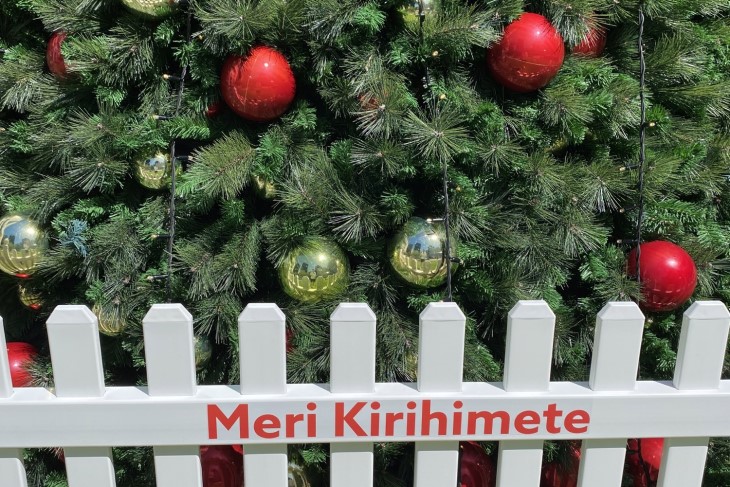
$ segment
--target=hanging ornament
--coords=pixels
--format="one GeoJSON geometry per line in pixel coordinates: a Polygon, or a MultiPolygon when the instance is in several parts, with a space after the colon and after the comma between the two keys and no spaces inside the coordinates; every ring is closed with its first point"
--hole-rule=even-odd
{"type": "Polygon", "coordinates": [[[230,446],[232,447],[232,449],[239,454],[242,455],[244,454],[244,450],[243,445],[235,444],[230,446]]]}
{"type": "Polygon", "coordinates": [[[254,189],[257,196],[263,199],[268,200],[273,200],[276,195],[276,188],[274,184],[266,178],[255,176],[253,182],[254,189]]]}
{"type": "MultiPolygon", "coordinates": [[[[642,296],[641,305],[648,311],[661,312],[674,310],[686,302],[693,295],[697,280],[697,271],[693,260],[685,250],[676,244],[665,241],[653,241],[640,244],[640,274],[642,296]]],[[[629,253],[627,266],[629,276],[636,277],[636,248],[629,253]]]]}
{"type": "Polygon", "coordinates": [[[639,441],[635,439],[628,440],[626,463],[626,471],[633,478],[633,487],[648,487],[654,484],[657,480],[662,459],[664,440],[663,438],[644,438],[639,441]],[[639,454],[639,443],[640,447],[641,456],[639,454]]]}
{"type": "Polygon", "coordinates": [[[136,162],[136,173],[139,183],[143,186],[149,189],[160,189],[167,186],[170,182],[171,178],[171,167],[169,155],[159,150],[155,155],[147,158],[139,158],[136,162]]]}
{"type": "Polygon", "coordinates": [[[600,28],[590,28],[589,31],[580,44],[573,48],[573,54],[580,54],[587,57],[597,57],[602,54],[606,44],[606,33],[605,29],[598,27],[600,28]]]}
{"type": "Polygon", "coordinates": [[[204,113],[207,118],[214,118],[220,113],[221,107],[221,102],[222,101],[218,100],[209,105],[206,109],[204,113]]]}
{"type": "Polygon", "coordinates": [[[10,369],[11,382],[13,387],[24,387],[32,385],[32,376],[28,369],[29,366],[32,365],[38,352],[36,348],[30,344],[23,342],[7,342],[7,351],[10,369]]]}
{"type": "Polygon", "coordinates": [[[160,19],[172,13],[177,3],[176,1],[172,0],[122,0],[122,2],[129,10],[138,15],[150,19],[160,19]]]}
{"type": "Polygon", "coordinates": [[[500,84],[513,91],[520,93],[525,93],[537,90],[547,85],[557,74],[562,64],[564,57],[564,46],[562,37],[547,19],[541,15],[533,13],[524,13],[505,28],[502,39],[488,50],[487,57],[487,64],[492,75],[500,84]]]}
{"type": "Polygon", "coordinates": [[[288,295],[298,300],[306,302],[313,302],[333,297],[338,295],[345,291],[349,281],[349,264],[345,253],[334,243],[324,238],[317,237],[288,253],[279,269],[279,276],[282,287],[288,295]]]}
{"type": "Polygon", "coordinates": [[[51,36],[47,45],[46,58],[46,62],[50,72],[59,79],[66,79],[68,76],[67,67],[61,51],[61,45],[68,35],[62,31],[56,31],[51,36]]]}
{"type": "Polygon", "coordinates": [[[312,487],[313,483],[304,468],[296,463],[290,462],[288,465],[288,487],[312,487]]]}
{"type": "Polygon", "coordinates": [[[8,274],[23,278],[27,278],[36,267],[42,259],[47,249],[47,241],[44,234],[36,222],[19,215],[10,215],[0,219],[0,270],[8,274]]]}
{"type": "Polygon", "coordinates": [[[23,283],[18,283],[18,296],[21,303],[26,307],[34,311],[37,311],[41,309],[43,303],[41,295],[28,289],[23,283]]]}
{"type": "Polygon", "coordinates": [[[568,447],[568,454],[567,461],[553,461],[543,466],[542,470],[540,487],[577,487],[579,466],[580,462],[580,441],[572,444],[568,447]]]}
{"type": "MultiPolygon", "coordinates": [[[[430,288],[442,285],[447,280],[446,241],[444,227],[439,223],[432,223],[419,217],[412,217],[396,235],[391,242],[389,249],[389,257],[391,265],[397,274],[409,283],[419,287],[430,288]]],[[[452,236],[450,243],[450,254],[453,260],[456,256],[456,242],[452,236]]],[[[451,267],[453,273],[458,267],[454,262],[451,267]]]]}
{"type": "Polygon", "coordinates": [[[479,444],[475,442],[460,442],[460,474],[459,472],[460,487],[494,487],[496,484],[496,471],[494,463],[479,444]]]}
{"type": "Polygon", "coordinates": [[[290,66],[285,57],[278,51],[270,47],[260,46],[252,49],[247,56],[230,55],[223,65],[221,76],[221,92],[224,100],[232,110],[242,117],[250,121],[263,122],[274,120],[284,113],[294,99],[296,88],[296,82],[290,66]]]}
{"type": "Polygon", "coordinates": [[[119,306],[115,306],[115,310],[111,312],[107,310],[97,303],[92,308],[93,315],[97,315],[99,331],[108,336],[118,336],[126,327],[126,321],[120,314],[119,306]]]}
{"type": "Polygon", "coordinates": [[[196,335],[194,338],[194,348],[196,369],[199,370],[206,367],[210,363],[212,356],[212,346],[208,336],[200,336],[196,335]]]}
{"type": "Polygon", "coordinates": [[[215,446],[200,447],[200,454],[203,482],[203,487],[243,487],[244,480],[243,473],[243,460],[242,456],[238,454],[228,445],[215,445],[215,446]]]}

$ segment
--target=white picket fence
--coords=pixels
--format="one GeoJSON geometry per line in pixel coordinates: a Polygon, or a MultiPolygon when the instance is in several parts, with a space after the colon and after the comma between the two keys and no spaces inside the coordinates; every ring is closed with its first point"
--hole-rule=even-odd
{"type": "MultiPolygon", "coordinates": [[[[544,439],[583,439],[579,475],[580,487],[620,487],[627,437],[665,437],[659,487],[701,487],[709,436],[730,436],[730,381],[720,381],[730,325],[730,314],[721,302],[696,302],[685,312],[673,382],[636,381],[645,316],[633,302],[609,303],[597,317],[589,383],[550,382],[555,316],[544,301],[520,301],[509,314],[503,383],[462,383],[465,317],[454,303],[431,303],[420,315],[417,384],[375,383],[376,317],[366,304],[342,303],[331,316],[331,383],[327,384],[286,384],[285,316],[275,304],[249,304],[239,317],[241,386],[197,386],[194,354],[192,316],[179,304],[154,305],[143,320],[148,387],[106,387],[96,318],[85,306],[58,306],[46,322],[56,389],[12,388],[6,354],[0,353],[0,487],[27,487],[21,448],[63,446],[69,487],[111,487],[115,485],[111,446],[154,446],[157,487],[202,487],[199,445],[240,443],[244,445],[245,487],[287,487],[287,443],[331,443],[331,487],[370,487],[373,483],[373,442],[412,441],[416,444],[415,487],[454,487],[458,474],[458,440],[499,440],[498,487],[538,487],[544,439]]],[[[0,319],[0,351],[5,349],[4,330],[0,319]]]]}

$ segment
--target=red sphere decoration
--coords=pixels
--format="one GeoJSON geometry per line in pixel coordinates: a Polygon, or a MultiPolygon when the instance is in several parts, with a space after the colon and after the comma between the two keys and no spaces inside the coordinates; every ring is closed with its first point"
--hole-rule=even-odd
{"type": "MultiPolygon", "coordinates": [[[[642,306],[649,311],[660,312],[673,310],[685,303],[693,294],[697,281],[697,272],[694,262],[687,252],[677,245],[666,241],[654,241],[641,244],[640,263],[640,275],[642,287],[642,306]]],[[[629,253],[627,266],[629,275],[636,276],[636,248],[629,253]]]]}
{"type": "Polygon", "coordinates": [[[460,487],[494,487],[496,484],[496,469],[492,460],[478,443],[472,442],[460,442],[460,448],[461,452],[460,459],[460,487]]]}
{"type": "Polygon", "coordinates": [[[523,13],[520,17],[505,28],[503,36],[499,43],[490,48],[487,55],[487,64],[492,75],[500,84],[513,91],[520,93],[530,92],[545,87],[558,72],[564,59],[564,46],[562,37],[547,19],[541,15],[532,13],[523,13]]]}
{"type": "Polygon", "coordinates": [[[32,364],[38,352],[36,348],[29,344],[24,342],[7,342],[7,351],[10,369],[11,380],[13,387],[23,387],[31,385],[32,381],[32,377],[30,373],[27,369],[28,365],[32,364]]]}
{"type": "Polygon", "coordinates": [[[60,79],[64,79],[68,77],[67,67],[61,52],[61,46],[67,35],[64,31],[57,31],[52,34],[47,46],[46,61],[50,72],[60,79]]]}
{"type": "Polygon", "coordinates": [[[606,44],[606,31],[602,28],[591,28],[585,38],[573,50],[573,54],[580,54],[587,57],[597,57],[602,54],[606,44]]]}
{"type": "Polygon", "coordinates": [[[270,121],[282,115],[288,108],[295,96],[296,84],[294,76],[289,64],[284,56],[276,50],[268,47],[261,46],[251,50],[248,56],[231,56],[225,61],[221,74],[221,87],[222,97],[231,109],[245,119],[259,122],[270,121]]]}
{"type": "Polygon", "coordinates": [[[664,440],[661,438],[644,438],[640,440],[640,449],[639,446],[639,440],[631,438],[628,442],[628,449],[626,461],[626,471],[633,479],[633,483],[634,487],[648,487],[657,481],[662,457],[664,440]],[[639,449],[641,453],[639,456],[639,449]]]}
{"type": "Polygon", "coordinates": [[[201,447],[201,464],[203,476],[203,487],[243,487],[244,480],[243,475],[243,457],[235,452],[231,446],[225,445],[218,445],[214,446],[201,447]]]}
{"type": "Polygon", "coordinates": [[[206,109],[204,113],[207,118],[214,118],[220,113],[221,109],[221,104],[220,100],[218,100],[209,105],[206,109]]]}
{"type": "Polygon", "coordinates": [[[540,487],[577,487],[580,458],[581,455],[579,443],[570,444],[568,452],[568,462],[552,462],[543,466],[540,487]]]}

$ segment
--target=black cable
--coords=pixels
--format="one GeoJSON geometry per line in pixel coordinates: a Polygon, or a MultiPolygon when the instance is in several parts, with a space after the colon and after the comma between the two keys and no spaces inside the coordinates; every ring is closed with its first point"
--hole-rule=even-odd
{"type": "Polygon", "coordinates": [[[645,153],[646,121],[645,80],[645,74],[646,68],[644,55],[643,36],[645,18],[642,5],[640,3],[639,8],[638,42],[640,70],[640,109],[641,113],[640,130],[640,147],[638,171],[638,190],[639,194],[638,198],[638,212],[636,228],[636,278],[641,291],[641,285],[640,262],[642,230],[644,207],[644,193],[645,153]]]}
{"type": "MultiPolygon", "coordinates": [[[[171,181],[170,188],[169,223],[167,252],[168,256],[167,268],[166,291],[166,301],[171,302],[171,294],[173,254],[175,233],[176,229],[175,206],[176,176],[176,141],[174,138],[170,144],[171,181]]],[[[181,109],[185,83],[185,79],[188,69],[187,63],[182,69],[181,74],[177,81],[179,81],[179,85],[175,115],[178,116],[181,109]]],[[[192,12],[188,9],[187,15],[186,38],[186,43],[191,43],[191,36],[192,12]]]]}

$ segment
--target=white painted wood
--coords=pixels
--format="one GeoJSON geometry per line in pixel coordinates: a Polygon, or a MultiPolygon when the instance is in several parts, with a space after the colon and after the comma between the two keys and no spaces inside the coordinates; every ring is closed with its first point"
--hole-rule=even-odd
{"type": "MultiPolygon", "coordinates": [[[[180,304],[155,304],[143,319],[143,325],[148,386],[148,391],[151,396],[194,396],[197,388],[195,373],[193,319],[189,312],[180,304]]],[[[154,446],[154,455],[156,479],[156,487],[202,487],[202,472],[198,446],[173,446],[154,446]]]]}
{"type": "MultiPolygon", "coordinates": [[[[635,389],[645,317],[635,302],[616,302],[607,304],[600,312],[597,317],[589,384],[590,388],[595,391],[631,391],[635,389]]],[[[586,440],[582,442],[582,449],[578,480],[579,487],[621,487],[626,446],[626,438],[610,439],[586,440]]]]}
{"type": "Polygon", "coordinates": [[[8,397],[12,395],[13,391],[10,372],[6,341],[2,317],[0,317],[0,398],[8,397]]]}
{"type": "MultiPolygon", "coordinates": [[[[286,341],[285,316],[276,304],[268,304],[250,303],[239,316],[239,334],[241,394],[248,395],[271,394],[269,395],[286,394],[287,390],[286,377],[286,341]]],[[[244,465],[244,484],[248,487],[288,487],[288,461],[286,444],[277,444],[257,445],[245,444],[244,465]]]]}
{"type": "MultiPolygon", "coordinates": [[[[430,303],[420,315],[417,387],[419,391],[429,393],[458,392],[462,391],[466,317],[457,305],[452,302],[430,303]]],[[[458,457],[459,449],[459,441],[439,441],[435,442],[415,442],[415,464],[414,487],[438,487],[455,485],[458,477],[459,465],[458,457]]]]}
{"type": "MultiPolygon", "coordinates": [[[[22,457],[22,450],[15,448],[0,449],[0,486],[7,487],[27,487],[27,480],[22,457]]],[[[13,392],[10,373],[6,342],[2,317],[0,317],[0,398],[6,398],[11,396],[13,392]]]]}
{"type": "MultiPolygon", "coordinates": [[[[717,390],[720,386],[720,381],[730,326],[730,314],[724,304],[718,301],[696,302],[684,313],[673,383],[676,388],[681,391],[700,390],[717,390]]],[[[671,438],[664,441],[663,456],[657,487],[701,487],[709,441],[709,437],[697,437],[688,438],[671,438]]]]}
{"type": "MultiPolygon", "coordinates": [[[[547,304],[541,301],[520,301],[509,311],[506,345],[504,376],[504,389],[508,392],[543,392],[548,390],[551,369],[555,316],[547,304]]],[[[509,441],[500,441],[497,474],[497,487],[539,487],[542,461],[542,440],[528,440],[517,443],[509,441]]]]}
{"type": "MultiPolygon", "coordinates": [[[[102,361],[97,318],[86,306],[77,305],[57,306],[47,321],[47,329],[53,369],[56,395],[60,398],[80,397],[85,398],[102,397],[105,393],[104,374],[102,361]]],[[[115,487],[115,482],[111,448],[102,446],[82,448],[64,448],[65,463],[69,487],[115,487]]]]}
{"type": "MultiPolygon", "coordinates": [[[[376,316],[366,303],[341,303],[331,315],[330,389],[333,394],[350,393],[375,393],[376,316]]],[[[363,443],[334,443],[330,445],[330,486],[335,487],[372,487],[374,462],[373,457],[373,442],[363,443]]]]}

